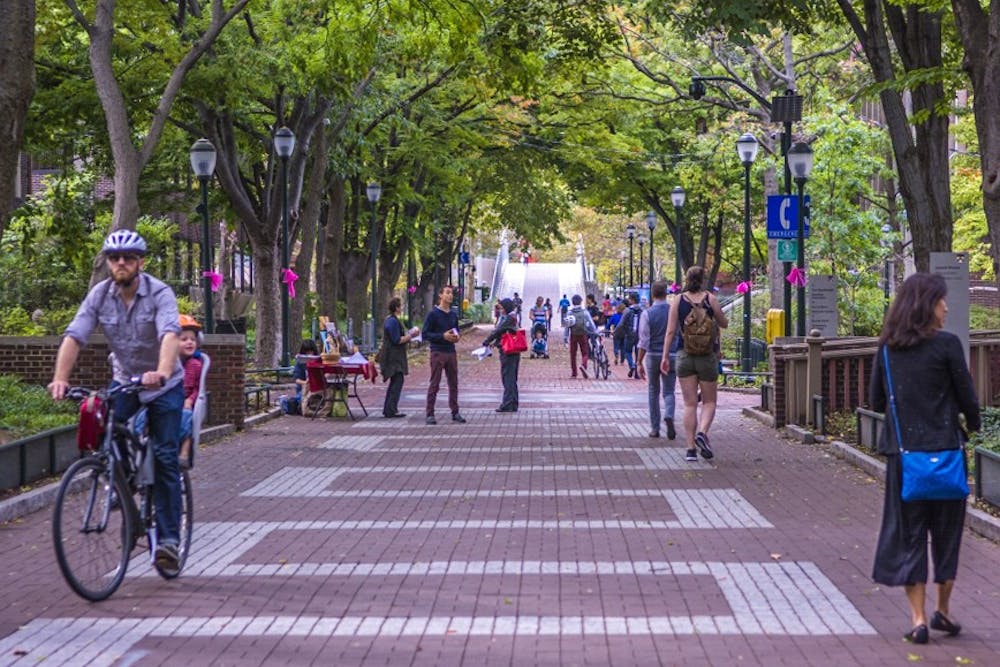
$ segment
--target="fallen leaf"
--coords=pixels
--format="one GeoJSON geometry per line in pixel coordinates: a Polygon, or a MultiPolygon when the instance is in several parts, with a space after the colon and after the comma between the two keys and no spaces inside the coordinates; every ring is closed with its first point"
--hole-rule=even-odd
{"type": "Polygon", "coordinates": [[[972,659],[960,656],[956,656],[955,660],[957,664],[961,664],[965,665],[975,663],[972,659]]]}
{"type": "Polygon", "coordinates": [[[918,662],[923,660],[923,657],[917,654],[912,653],[908,653],[907,656],[907,660],[910,662],[918,662]]]}
{"type": "Polygon", "coordinates": [[[771,553],[770,556],[773,560],[780,560],[782,556],[782,554],[778,553],[771,553]]]}

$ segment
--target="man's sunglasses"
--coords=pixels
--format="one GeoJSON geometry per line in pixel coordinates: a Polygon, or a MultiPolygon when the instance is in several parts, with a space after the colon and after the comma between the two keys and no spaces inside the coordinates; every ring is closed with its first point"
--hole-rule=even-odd
{"type": "Polygon", "coordinates": [[[107,253],[106,256],[109,261],[116,264],[119,260],[124,259],[128,263],[136,262],[140,259],[140,255],[133,253],[107,253]]]}

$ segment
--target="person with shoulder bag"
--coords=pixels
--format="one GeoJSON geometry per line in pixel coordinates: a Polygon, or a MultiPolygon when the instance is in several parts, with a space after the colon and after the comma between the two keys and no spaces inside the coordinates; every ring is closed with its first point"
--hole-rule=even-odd
{"type": "Polygon", "coordinates": [[[517,412],[519,400],[517,382],[520,359],[520,352],[505,352],[501,343],[502,337],[506,334],[513,336],[519,331],[516,318],[516,304],[512,299],[506,298],[500,301],[503,313],[495,328],[483,342],[483,348],[493,344],[499,348],[501,378],[503,389],[501,404],[495,411],[499,413],[517,412]]]}
{"type": "Polygon", "coordinates": [[[679,331],[680,341],[675,360],[665,355],[661,362],[661,373],[667,374],[674,370],[680,384],[685,408],[683,422],[687,446],[686,461],[696,461],[699,453],[707,460],[714,457],[708,434],[715,415],[717,403],[717,382],[719,373],[718,354],[719,350],[718,335],[719,329],[728,327],[728,321],[715,295],[707,289],[705,268],[693,265],[687,270],[684,287],[669,310],[667,329],[664,339],[664,349],[670,349],[679,331]],[[699,414],[699,392],[701,397],[699,414]]]}
{"type": "Polygon", "coordinates": [[[390,382],[384,400],[382,415],[386,418],[404,418],[406,414],[398,412],[398,404],[404,381],[404,376],[408,374],[408,363],[407,350],[409,341],[420,330],[414,327],[407,332],[398,318],[403,304],[399,297],[393,297],[388,304],[389,314],[383,323],[383,340],[378,359],[383,382],[390,382]]]}
{"type": "Polygon", "coordinates": [[[963,414],[968,432],[981,429],[980,409],[960,338],[942,330],[947,312],[945,279],[937,274],[917,273],[905,280],[886,316],[868,387],[871,409],[887,414],[877,447],[887,459],[882,521],[877,544],[872,575],[875,582],[889,586],[903,586],[910,606],[912,628],[903,638],[913,643],[927,644],[930,628],[956,637],[962,626],[951,619],[950,600],[957,572],[968,490],[964,448],[965,436],[959,417],[963,414]],[[936,608],[929,622],[925,611],[926,583],[928,572],[928,536],[937,591],[936,608]]]}

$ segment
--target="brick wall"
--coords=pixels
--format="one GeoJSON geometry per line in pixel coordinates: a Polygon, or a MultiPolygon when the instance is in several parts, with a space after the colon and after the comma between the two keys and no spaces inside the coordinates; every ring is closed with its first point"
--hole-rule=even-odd
{"type": "MultiPolygon", "coordinates": [[[[244,357],[244,336],[229,334],[205,335],[204,350],[211,358],[212,364],[207,380],[209,396],[208,425],[233,424],[238,428],[242,427],[244,419],[244,405],[243,390],[245,366],[244,357]]],[[[51,379],[57,350],[61,340],[59,336],[35,337],[20,337],[0,336],[0,374],[15,375],[32,384],[46,385],[51,379]]],[[[70,383],[91,387],[103,386],[108,382],[110,371],[107,363],[108,347],[103,335],[94,334],[81,351],[70,383]]]]}

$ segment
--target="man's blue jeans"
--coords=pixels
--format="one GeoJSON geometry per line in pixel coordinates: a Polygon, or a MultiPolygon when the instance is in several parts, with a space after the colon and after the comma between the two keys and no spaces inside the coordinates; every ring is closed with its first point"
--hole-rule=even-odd
{"type": "MultiPolygon", "coordinates": [[[[155,463],[154,473],[153,498],[156,515],[158,543],[178,545],[179,541],[179,528],[182,504],[178,457],[179,449],[179,437],[184,396],[183,385],[178,384],[146,405],[149,435],[155,463]]],[[[114,406],[116,420],[125,422],[142,407],[136,394],[118,394],[114,406]]]]}
{"type": "Polygon", "coordinates": [[[664,407],[664,416],[673,419],[675,414],[675,398],[676,374],[673,370],[667,374],[662,374],[660,368],[662,355],[648,354],[644,357],[648,382],[648,403],[651,429],[657,432],[661,430],[660,421],[661,417],[660,400],[662,395],[664,407]]]}

